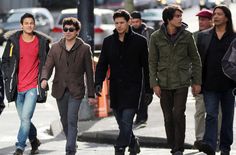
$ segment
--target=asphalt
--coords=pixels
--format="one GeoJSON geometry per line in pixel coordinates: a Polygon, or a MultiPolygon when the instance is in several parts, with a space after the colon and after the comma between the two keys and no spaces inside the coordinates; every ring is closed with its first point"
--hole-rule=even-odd
{"type": "MultiPolygon", "coordinates": [[[[149,107],[148,112],[149,116],[146,127],[138,129],[133,129],[134,133],[139,139],[141,147],[158,148],[168,148],[166,138],[163,116],[158,98],[154,96],[153,100],[149,107]]],[[[79,121],[79,130],[78,141],[83,142],[89,142],[105,144],[113,144],[118,134],[118,127],[115,120],[114,116],[110,115],[109,117],[95,119],[87,121],[79,121]]],[[[193,144],[195,140],[194,118],[195,108],[195,100],[193,96],[189,93],[187,101],[186,116],[186,124],[185,141],[185,145],[184,145],[186,149],[193,149],[193,144]]],[[[58,121],[55,121],[53,126],[51,123],[51,130],[53,135],[56,135],[60,133],[61,129],[58,121]],[[57,126],[54,125],[57,124],[57,126]]],[[[234,142],[232,146],[232,150],[236,151],[236,140],[235,136],[236,132],[236,116],[234,122],[234,142]]]]}

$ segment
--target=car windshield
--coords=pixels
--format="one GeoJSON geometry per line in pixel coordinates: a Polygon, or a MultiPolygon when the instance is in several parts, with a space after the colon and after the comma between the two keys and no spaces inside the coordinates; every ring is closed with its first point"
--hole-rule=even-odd
{"type": "Polygon", "coordinates": [[[162,12],[160,11],[146,11],[142,12],[142,19],[153,19],[158,20],[162,19],[162,12]]]}
{"type": "Polygon", "coordinates": [[[21,16],[25,13],[23,12],[16,12],[14,13],[8,14],[5,19],[4,21],[8,23],[15,22],[19,22],[21,18],[21,16]]]}
{"type": "Polygon", "coordinates": [[[98,15],[96,15],[95,20],[95,25],[106,24],[114,24],[113,19],[113,18],[112,14],[102,14],[101,16],[101,20],[100,20],[98,15]]]}
{"type": "MultiPolygon", "coordinates": [[[[95,17],[95,25],[108,24],[114,24],[113,19],[113,15],[111,14],[102,14],[101,16],[97,15],[95,17]]],[[[62,14],[60,17],[60,19],[58,23],[60,24],[58,25],[62,25],[63,19],[69,17],[73,17],[77,18],[77,14],[62,14]]]]}

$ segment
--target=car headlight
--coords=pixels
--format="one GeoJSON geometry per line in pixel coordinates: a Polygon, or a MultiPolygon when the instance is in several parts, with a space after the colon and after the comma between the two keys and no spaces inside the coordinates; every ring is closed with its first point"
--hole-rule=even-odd
{"type": "Polygon", "coordinates": [[[3,29],[0,28],[0,34],[4,33],[3,32],[3,29]]]}

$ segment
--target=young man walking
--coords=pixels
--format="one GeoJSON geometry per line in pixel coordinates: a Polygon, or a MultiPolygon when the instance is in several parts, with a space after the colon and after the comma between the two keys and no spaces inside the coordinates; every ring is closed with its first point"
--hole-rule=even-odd
{"type": "Polygon", "coordinates": [[[198,39],[197,44],[199,52],[200,53],[203,66],[203,80],[202,87],[205,105],[206,112],[205,127],[205,132],[203,140],[199,146],[199,150],[204,152],[209,155],[215,155],[217,143],[218,116],[219,110],[219,104],[221,104],[222,116],[222,122],[220,134],[220,146],[221,155],[229,155],[233,141],[233,127],[234,109],[234,105],[235,99],[232,93],[232,91],[235,86],[234,81],[225,76],[222,70],[221,61],[223,57],[230,45],[230,44],[235,37],[232,21],[232,16],[230,11],[227,7],[222,5],[223,6],[216,6],[213,11],[213,19],[214,27],[206,31],[200,32],[198,35],[198,39]]]}
{"type": "MultiPolygon", "coordinates": [[[[148,61],[148,53],[147,42],[145,38],[133,32],[130,26],[131,23],[130,18],[130,14],[125,10],[119,10],[114,13],[113,18],[116,27],[113,34],[105,38],[103,44],[101,54],[96,68],[95,79],[96,93],[99,95],[101,91],[102,85],[107,73],[108,67],[110,67],[110,105],[113,110],[118,126],[120,131],[115,143],[115,155],[124,155],[127,145],[129,148],[130,155],[137,155],[140,151],[139,143],[132,130],[133,120],[135,114],[139,106],[140,101],[140,97],[144,75],[145,86],[148,86],[149,86],[148,61]]],[[[148,87],[146,87],[145,93],[152,93],[152,90],[148,87]]]]}
{"type": "Polygon", "coordinates": [[[38,149],[40,142],[37,138],[37,131],[35,126],[31,121],[35,108],[38,95],[43,96],[42,92],[44,92],[40,86],[39,80],[40,80],[42,66],[44,65],[49,47],[49,39],[46,35],[39,32],[34,31],[35,27],[35,20],[32,14],[26,13],[21,17],[20,24],[21,22],[21,30],[9,32],[5,35],[7,42],[2,58],[2,69],[5,86],[6,95],[8,102],[15,101],[16,107],[20,121],[20,126],[17,137],[16,148],[14,155],[22,155],[24,150],[26,146],[26,141],[28,137],[32,147],[31,154],[35,154],[39,152],[38,149]]]}
{"type": "Polygon", "coordinates": [[[42,88],[46,88],[47,84],[47,80],[50,79],[52,71],[55,67],[55,73],[52,88],[52,96],[56,98],[58,109],[60,114],[60,118],[66,138],[66,146],[65,150],[67,155],[76,155],[76,144],[78,129],[78,115],[81,102],[85,95],[85,90],[84,75],[86,75],[86,86],[88,93],[88,102],[93,104],[97,102],[94,98],[95,94],[94,89],[93,70],[92,63],[92,56],[91,47],[87,44],[81,39],[77,37],[81,28],[81,25],[77,18],[69,17],[63,20],[63,33],[64,37],[59,41],[57,43],[53,44],[50,50],[44,67],[42,73],[42,80],[41,84],[42,88]]]}
{"type": "MultiPolygon", "coordinates": [[[[145,87],[149,87],[148,88],[151,86],[147,86],[143,85],[142,90],[142,94],[139,108],[136,114],[136,118],[134,122],[134,128],[137,129],[141,128],[146,126],[148,118],[148,106],[152,101],[153,97],[153,93],[150,94],[146,93],[145,92],[145,87]]],[[[141,17],[141,13],[137,11],[135,11],[131,13],[131,26],[133,31],[137,33],[142,35],[143,36],[147,39],[147,43],[149,43],[150,37],[154,30],[153,28],[148,26],[144,23],[142,21],[141,17]]]]}
{"type": "Polygon", "coordinates": [[[185,132],[185,115],[186,103],[188,91],[188,87],[192,84],[192,92],[194,96],[199,93],[201,89],[201,63],[199,55],[192,35],[189,31],[185,30],[187,26],[186,24],[182,23],[182,15],[183,11],[179,6],[175,5],[171,5],[164,8],[162,16],[164,23],[159,30],[155,31],[151,36],[149,47],[149,60],[150,80],[150,84],[154,91],[156,95],[160,98],[160,102],[164,117],[165,127],[167,137],[167,141],[173,155],[183,155],[184,148],[185,132]]]}

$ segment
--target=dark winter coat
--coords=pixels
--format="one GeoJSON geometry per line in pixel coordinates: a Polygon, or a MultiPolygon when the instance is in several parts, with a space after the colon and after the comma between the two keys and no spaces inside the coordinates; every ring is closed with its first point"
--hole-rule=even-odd
{"type": "MultiPolygon", "coordinates": [[[[148,60],[148,51],[146,39],[142,36],[133,32],[130,27],[129,30],[125,35],[123,46],[125,47],[121,47],[119,39],[118,33],[115,29],[113,34],[105,38],[103,44],[101,54],[98,63],[96,67],[95,80],[95,85],[102,85],[104,79],[105,79],[108,68],[110,68],[110,78],[109,76],[110,84],[110,104],[111,108],[120,109],[129,108],[133,108],[137,109],[139,105],[142,81],[142,70],[144,71],[145,85],[149,85],[148,60]]],[[[147,93],[152,93],[152,91],[148,86],[145,91],[147,93]]]]}
{"type": "MultiPolygon", "coordinates": [[[[215,33],[215,31],[214,27],[200,32],[198,35],[197,45],[201,58],[203,69],[202,77],[203,79],[203,87],[206,86],[212,88],[213,86],[215,90],[223,90],[232,88],[236,85],[235,84],[232,80],[225,76],[221,67],[222,66],[218,67],[222,63],[216,64],[214,69],[218,69],[219,70],[219,74],[213,78],[211,80],[211,84],[207,83],[206,84],[205,78],[204,78],[208,71],[209,72],[213,73],[215,70],[206,70],[206,62],[208,54],[208,50],[214,33],[215,33]]],[[[229,44],[225,47],[223,48],[227,49],[225,51],[220,51],[226,53],[226,51],[227,50],[230,44],[235,37],[235,34],[229,34],[227,35],[228,39],[227,44],[229,44]]],[[[220,62],[223,57],[224,53],[222,55],[222,56],[219,61],[220,62]]]]}
{"type": "MultiPolygon", "coordinates": [[[[19,45],[20,35],[21,35],[23,31],[22,30],[18,30],[16,31],[11,31],[6,33],[5,38],[7,39],[7,43],[2,57],[2,68],[3,76],[5,87],[6,95],[8,102],[11,102],[16,100],[17,92],[18,75],[19,57],[20,53],[19,49],[20,49],[19,45]]],[[[39,68],[38,83],[40,83],[41,71],[44,64],[45,63],[47,54],[49,50],[50,37],[40,32],[34,31],[33,33],[38,37],[39,41],[39,61],[40,59],[39,68]]],[[[44,98],[44,90],[38,85],[39,96],[40,98],[44,98]]]]}
{"type": "Polygon", "coordinates": [[[84,74],[86,74],[87,88],[88,92],[88,96],[93,98],[95,94],[94,89],[94,84],[92,64],[92,57],[91,50],[90,46],[83,41],[78,37],[74,45],[70,51],[66,50],[65,41],[63,37],[59,42],[53,44],[48,54],[47,60],[42,72],[42,76],[41,80],[44,79],[49,79],[55,66],[55,73],[53,81],[52,90],[52,96],[56,98],[56,99],[60,99],[64,94],[65,90],[68,89],[71,95],[76,99],[83,99],[85,94],[84,74]]]}
{"type": "Polygon", "coordinates": [[[150,77],[150,81],[151,87],[159,86],[163,89],[175,89],[179,88],[188,87],[191,83],[201,85],[201,75],[202,71],[200,57],[198,52],[196,46],[195,42],[191,33],[185,29],[187,25],[183,24],[178,30],[177,34],[171,38],[167,33],[166,24],[163,24],[160,29],[154,32],[151,36],[149,47],[149,61],[150,77]]]}
{"type": "Polygon", "coordinates": [[[2,112],[5,107],[4,100],[4,87],[2,73],[1,69],[2,71],[1,66],[1,59],[0,62],[0,116],[2,112]]]}

